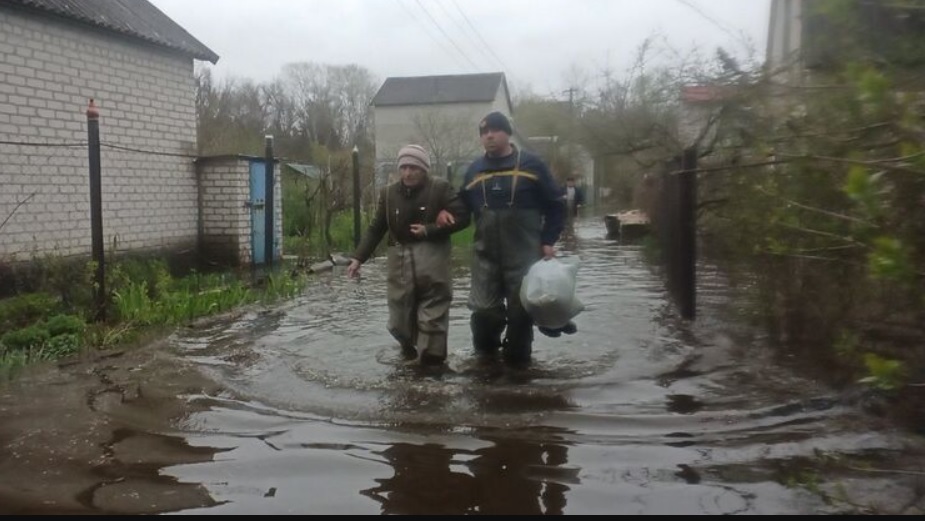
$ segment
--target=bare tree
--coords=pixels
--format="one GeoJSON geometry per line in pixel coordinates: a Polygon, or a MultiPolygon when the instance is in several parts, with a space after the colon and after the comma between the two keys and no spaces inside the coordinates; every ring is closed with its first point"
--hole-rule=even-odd
{"type": "Polygon", "coordinates": [[[350,148],[368,137],[368,107],[375,90],[371,73],[367,70],[356,65],[339,66],[310,63],[295,63],[284,66],[282,80],[285,91],[293,103],[296,111],[298,129],[312,143],[319,143],[333,150],[350,148]]]}
{"type": "Polygon", "coordinates": [[[434,165],[444,166],[448,163],[463,162],[470,161],[479,151],[479,142],[474,138],[477,115],[457,112],[442,108],[433,107],[420,110],[411,117],[414,128],[414,135],[413,139],[426,148],[430,152],[434,165]]]}
{"type": "Polygon", "coordinates": [[[200,154],[243,153],[260,153],[262,146],[262,139],[267,127],[267,118],[266,107],[258,85],[248,80],[229,79],[222,82],[216,82],[213,78],[210,69],[204,68],[197,71],[196,80],[197,92],[196,99],[198,119],[199,144],[200,154]]]}
{"type": "Polygon", "coordinates": [[[304,137],[299,131],[297,110],[292,98],[288,96],[282,80],[278,79],[261,86],[262,94],[266,109],[267,121],[267,132],[276,137],[274,146],[277,154],[289,158],[310,159],[310,151],[306,145],[304,137]]]}
{"type": "Polygon", "coordinates": [[[376,92],[375,81],[370,71],[357,65],[347,65],[333,68],[331,72],[332,81],[338,93],[338,111],[340,132],[347,149],[355,145],[362,147],[371,143],[370,128],[370,104],[376,92]]]}

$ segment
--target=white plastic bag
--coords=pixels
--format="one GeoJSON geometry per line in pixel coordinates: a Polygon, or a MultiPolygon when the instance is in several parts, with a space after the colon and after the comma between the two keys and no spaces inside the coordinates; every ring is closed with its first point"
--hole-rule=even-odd
{"type": "Polygon", "coordinates": [[[522,282],[520,294],[522,304],[537,326],[552,329],[562,328],[575,316],[585,308],[575,294],[577,272],[578,268],[577,259],[565,257],[539,261],[532,265],[522,282]]]}

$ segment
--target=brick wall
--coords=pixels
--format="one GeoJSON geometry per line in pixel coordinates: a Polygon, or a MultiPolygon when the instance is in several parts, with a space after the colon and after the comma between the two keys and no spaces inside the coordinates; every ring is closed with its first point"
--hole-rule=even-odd
{"type": "MultiPolygon", "coordinates": [[[[200,180],[203,257],[209,262],[236,265],[246,265],[252,262],[252,217],[251,208],[245,204],[250,200],[250,178],[251,162],[259,159],[245,156],[200,157],[197,166],[200,180]]],[[[281,176],[278,162],[274,172],[274,211],[275,247],[281,254],[282,220],[281,176]]],[[[265,169],[261,166],[261,176],[265,169]]]]}
{"type": "MultiPolygon", "coordinates": [[[[0,260],[22,260],[52,252],[64,255],[89,254],[91,244],[87,147],[31,146],[35,143],[60,144],[87,142],[85,113],[89,98],[94,98],[100,110],[100,137],[104,144],[165,153],[194,156],[196,147],[195,91],[192,59],[74,23],[36,17],[0,7],[0,142],[27,142],[31,144],[0,144],[0,223],[25,199],[0,233],[0,260]]],[[[193,247],[197,234],[197,190],[193,158],[132,152],[103,146],[101,153],[105,249],[131,250],[193,247]]]]}

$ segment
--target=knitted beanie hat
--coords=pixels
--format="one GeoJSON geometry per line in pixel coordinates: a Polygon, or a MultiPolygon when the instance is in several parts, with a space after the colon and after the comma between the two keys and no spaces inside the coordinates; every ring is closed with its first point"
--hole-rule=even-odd
{"type": "Polygon", "coordinates": [[[509,119],[503,113],[495,111],[488,114],[479,122],[479,132],[481,134],[488,130],[495,130],[502,131],[509,135],[513,135],[512,127],[509,119]]]}
{"type": "Polygon", "coordinates": [[[409,165],[417,166],[427,172],[430,170],[430,159],[429,155],[425,149],[418,145],[410,144],[401,148],[398,155],[398,167],[409,165]]]}

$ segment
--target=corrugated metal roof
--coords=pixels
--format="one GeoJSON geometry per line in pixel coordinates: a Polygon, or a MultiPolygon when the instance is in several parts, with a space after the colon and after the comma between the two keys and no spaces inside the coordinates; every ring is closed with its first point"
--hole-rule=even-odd
{"type": "MultiPolygon", "coordinates": [[[[492,73],[457,75],[407,77],[388,77],[372,101],[373,106],[390,106],[419,105],[493,101],[498,92],[499,87],[503,84],[507,92],[506,80],[504,73],[492,73]]],[[[509,93],[508,104],[510,105],[509,93]]]]}
{"type": "Polygon", "coordinates": [[[689,103],[697,103],[716,102],[723,101],[730,98],[734,94],[734,90],[731,86],[717,85],[686,85],[681,87],[681,101],[689,103]]]}
{"type": "Polygon", "coordinates": [[[308,178],[313,179],[318,179],[322,176],[322,172],[320,168],[314,165],[307,164],[293,163],[283,163],[288,167],[302,175],[308,178]]]}
{"type": "Polygon", "coordinates": [[[69,19],[126,35],[178,51],[191,57],[216,63],[219,56],[199,41],[166,15],[146,0],[1,0],[0,6],[16,7],[30,11],[69,19]]]}

